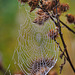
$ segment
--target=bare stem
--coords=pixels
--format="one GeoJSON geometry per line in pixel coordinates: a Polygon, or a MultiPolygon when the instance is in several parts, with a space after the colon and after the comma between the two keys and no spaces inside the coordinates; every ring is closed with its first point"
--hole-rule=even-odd
{"type": "Polygon", "coordinates": [[[59,19],[60,23],[61,23],[70,31],[75,34],[75,31],[74,31],[70,28],[64,23],[60,20],[59,19]]]}
{"type": "Polygon", "coordinates": [[[63,36],[61,32],[61,28],[59,24],[59,34],[64,47],[67,57],[67,59],[74,72],[75,72],[74,66],[73,65],[70,59],[69,55],[67,51],[66,45],[64,41],[63,36]]]}
{"type": "MultiPolygon", "coordinates": [[[[61,32],[61,30],[60,21],[58,16],[57,7],[56,7],[57,19],[56,17],[57,21],[57,22],[59,29],[59,34],[64,47],[65,53],[66,51],[67,59],[74,72],[75,74],[75,69],[70,59],[67,49],[65,42],[63,38],[63,36],[61,32]]],[[[57,4],[57,0],[56,0],[56,2],[57,4]]],[[[66,25],[66,27],[67,27],[67,26],[66,25]]]]}
{"type": "Polygon", "coordinates": [[[61,52],[63,52],[64,54],[63,54],[66,59],[68,58],[66,56],[63,50],[61,48],[59,44],[56,40],[55,38],[54,40],[58,46],[61,52]]]}
{"type": "MultiPolygon", "coordinates": [[[[42,9],[44,12],[46,12],[49,16],[51,19],[55,23],[56,26],[58,26],[59,29],[59,33],[61,40],[62,41],[64,48],[67,57],[66,58],[69,63],[73,71],[74,71],[75,74],[75,69],[70,59],[67,49],[66,47],[65,41],[64,41],[62,33],[61,33],[61,26],[60,25],[61,22],[69,31],[73,32],[75,34],[75,32],[71,29],[65,24],[61,20],[60,21],[58,16],[58,12],[57,12],[57,6],[56,6],[56,12],[57,12],[57,15],[56,15],[57,16],[56,19],[57,19],[57,24],[56,21],[54,20],[54,18],[53,18],[54,17],[49,14],[49,12],[47,10],[44,10],[38,4],[37,8],[39,8],[42,9]]],[[[57,0],[56,0],[57,1],[57,0]]],[[[56,3],[57,3],[57,2],[56,3]]],[[[60,47],[61,48],[61,47],[60,47]]]]}

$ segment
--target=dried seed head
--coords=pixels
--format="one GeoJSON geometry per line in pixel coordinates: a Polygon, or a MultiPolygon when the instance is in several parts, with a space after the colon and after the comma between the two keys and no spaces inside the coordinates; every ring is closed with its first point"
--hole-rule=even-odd
{"type": "Polygon", "coordinates": [[[43,0],[41,7],[43,9],[48,11],[52,11],[51,10],[52,1],[47,0],[49,1],[47,1],[43,0]]]}
{"type": "Polygon", "coordinates": [[[49,19],[49,15],[48,15],[44,13],[40,16],[39,16],[36,18],[35,19],[33,22],[34,23],[41,25],[45,24],[43,23],[45,22],[49,19]]]}
{"type": "Polygon", "coordinates": [[[66,2],[66,4],[62,4],[61,3],[60,8],[62,12],[67,12],[65,11],[69,10],[69,6],[66,2]]]}
{"type": "Polygon", "coordinates": [[[56,8],[53,9],[53,14],[56,15],[58,12],[58,16],[60,16],[60,15],[68,10],[69,10],[69,5],[67,4],[59,4],[61,5],[57,6],[57,13],[56,12],[56,8]]]}
{"type": "Polygon", "coordinates": [[[51,29],[48,34],[48,35],[51,39],[55,39],[58,35],[58,31],[56,31],[52,29],[51,29]]]}
{"type": "Polygon", "coordinates": [[[60,7],[57,7],[57,11],[56,13],[56,8],[53,9],[53,13],[55,16],[58,12],[58,16],[62,15],[61,14],[61,10],[60,7]]]}
{"type": "Polygon", "coordinates": [[[44,11],[42,9],[38,9],[38,11],[36,13],[39,15],[44,15],[44,11]]]}
{"type": "Polygon", "coordinates": [[[32,12],[38,5],[40,0],[29,0],[28,3],[31,8],[30,12],[32,12]]]}
{"type": "Polygon", "coordinates": [[[33,62],[32,61],[31,68],[32,66],[31,75],[45,75],[45,73],[49,70],[49,66],[50,67],[54,64],[53,57],[52,59],[48,58],[44,59],[43,57],[43,59],[39,59],[33,62]]]}
{"type": "Polygon", "coordinates": [[[66,17],[67,17],[67,21],[70,23],[74,23],[75,21],[75,17],[71,14],[67,14],[66,17]]]}
{"type": "Polygon", "coordinates": [[[39,17],[35,18],[36,19],[32,22],[40,25],[44,24],[44,21],[42,16],[37,16],[39,17]]]}
{"type": "Polygon", "coordinates": [[[57,2],[56,4],[56,0],[52,0],[51,10],[52,8],[52,10],[57,6],[55,5],[59,5],[60,4],[59,0],[57,0],[57,2]]]}
{"type": "Polygon", "coordinates": [[[41,69],[37,72],[35,72],[37,73],[33,75],[45,75],[45,72],[49,70],[48,69],[47,67],[41,67],[41,69]]]}

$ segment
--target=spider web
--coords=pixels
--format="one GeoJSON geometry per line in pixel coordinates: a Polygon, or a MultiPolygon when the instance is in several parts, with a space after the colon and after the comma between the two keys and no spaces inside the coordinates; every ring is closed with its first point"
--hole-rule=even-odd
{"type": "Polygon", "coordinates": [[[58,48],[55,42],[48,37],[48,33],[50,29],[54,29],[55,27],[54,23],[50,20],[47,21],[47,23],[46,21],[44,25],[40,26],[38,24],[34,24],[33,22],[34,18],[38,15],[35,14],[35,12],[37,9],[31,13],[30,12],[30,7],[26,4],[23,6],[19,5],[19,14],[20,12],[19,16],[21,16],[20,19],[23,22],[20,24],[19,35],[17,39],[18,44],[16,49],[14,51],[11,62],[10,63],[5,74],[6,75],[17,75],[17,72],[22,72],[23,74],[24,75],[46,75],[54,66],[57,60],[58,54],[58,48]]]}

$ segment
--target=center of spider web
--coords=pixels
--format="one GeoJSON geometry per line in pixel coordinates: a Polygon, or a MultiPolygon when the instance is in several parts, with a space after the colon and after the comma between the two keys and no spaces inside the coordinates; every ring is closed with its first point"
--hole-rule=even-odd
{"type": "Polygon", "coordinates": [[[42,41],[42,37],[41,33],[37,33],[36,36],[36,40],[37,42],[41,42],[42,41]]]}

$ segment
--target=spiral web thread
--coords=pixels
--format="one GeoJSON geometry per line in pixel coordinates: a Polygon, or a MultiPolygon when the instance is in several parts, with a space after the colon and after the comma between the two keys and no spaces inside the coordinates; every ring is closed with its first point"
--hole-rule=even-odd
{"type": "Polygon", "coordinates": [[[48,37],[48,33],[50,29],[54,29],[55,27],[54,23],[50,20],[47,21],[44,25],[40,26],[36,24],[33,23],[33,20],[36,16],[35,12],[36,10],[31,13],[30,14],[30,10],[29,12],[30,8],[27,4],[24,6],[20,6],[19,8],[20,16],[22,16],[22,18],[24,21],[24,23],[20,24],[19,35],[17,39],[18,43],[18,45],[16,49],[14,51],[12,59],[10,64],[9,65],[5,74],[6,75],[8,74],[13,75],[13,73],[15,73],[14,75],[16,75],[15,71],[16,72],[20,71],[23,72],[24,75],[47,75],[47,74],[54,66],[57,60],[58,52],[58,48],[55,42],[48,37]],[[11,69],[14,67],[14,70],[11,69]]]}

